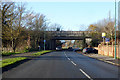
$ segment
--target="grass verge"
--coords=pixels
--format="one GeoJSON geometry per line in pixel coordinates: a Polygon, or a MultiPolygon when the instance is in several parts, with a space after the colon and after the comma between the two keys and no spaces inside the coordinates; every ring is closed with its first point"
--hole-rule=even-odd
{"type": "Polygon", "coordinates": [[[25,53],[30,51],[28,50],[22,50],[24,51],[16,52],[2,52],[2,56],[8,56],[16,54],[25,53]]]}
{"type": "Polygon", "coordinates": [[[5,59],[1,61],[0,62],[0,68],[13,64],[19,61],[27,59],[26,57],[19,57],[15,58],[11,58],[5,59]]]}
{"type": "Polygon", "coordinates": [[[1,56],[9,56],[15,54],[20,54],[20,52],[6,52],[1,54],[3,55],[1,56]]]}
{"type": "Polygon", "coordinates": [[[44,50],[46,51],[42,51],[35,53],[31,54],[34,56],[39,56],[46,53],[54,51],[52,50],[44,50]]]}

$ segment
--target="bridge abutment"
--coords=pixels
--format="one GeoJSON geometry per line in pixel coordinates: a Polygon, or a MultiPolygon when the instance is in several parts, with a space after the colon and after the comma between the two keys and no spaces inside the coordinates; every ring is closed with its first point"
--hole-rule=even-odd
{"type": "Polygon", "coordinates": [[[86,42],[86,38],[83,38],[83,48],[87,47],[86,42]]]}
{"type": "Polygon", "coordinates": [[[54,39],[50,40],[50,48],[51,50],[55,50],[56,48],[56,40],[52,40],[54,39]]]}

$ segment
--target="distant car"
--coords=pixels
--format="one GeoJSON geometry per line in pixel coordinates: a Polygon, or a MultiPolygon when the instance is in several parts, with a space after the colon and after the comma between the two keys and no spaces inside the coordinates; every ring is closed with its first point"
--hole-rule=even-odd
{"type": "Polygon", "coordinates": [[[82,49],[78,48],[76,48],[72,51],[82,51],[82,49]]]}
{"type": "Polygon", "coordinates": [[[58,51],[63,49],[61,48],[63,47],[59,46],[55,48],[57,49],[55,50],[59,50],[58,51]]]}
{"type": "Polygon", "coordinates": [[[97,54],[98,52],[99,51],[93,48],[84,48],[83,51],[84,54],[89,53],[93,53],[97,54]]]}
{"type": "Polygon", "coordinates": [[[93,48],[93,53],[98,54],[98,50],[93,48]]]}
{"type": "Polygon", "coordinates": [[[74,49],[71,47],[69,47],[68,50],[71,51],[74,49]]]}

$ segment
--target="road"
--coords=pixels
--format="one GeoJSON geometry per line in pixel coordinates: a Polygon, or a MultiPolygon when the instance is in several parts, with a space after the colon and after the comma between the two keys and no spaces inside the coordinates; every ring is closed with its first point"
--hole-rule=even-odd
{"type": "Polygon", "coordinates": [[[89,80],[94,80],[96,78],[110,78],[107,80],[117,80],[113,78],[118,78],[118,67],[110,64],[99,61],[95,59],[90,58],[81,54],[75,53],[77,52],[63,51],[59,51],[57,52],[53,52],[45,54],[37,58],[35,58],[16,67],[10,70],[3,73],[3,78],[85,78],[89,80]]]}

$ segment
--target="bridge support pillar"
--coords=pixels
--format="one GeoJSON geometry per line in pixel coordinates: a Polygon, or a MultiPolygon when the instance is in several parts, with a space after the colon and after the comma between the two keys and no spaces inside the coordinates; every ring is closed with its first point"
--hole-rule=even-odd
{"type": "Polygon", "coordinates": [[[86,42],[86,38],[83,38],[83,48],[87,47],[86,42]]]}
{"type": "Polygon", "coordinates": [[[50,50],[55,50],[56,48],[56,40],[51,40],[50,43],[50,50]]]}

